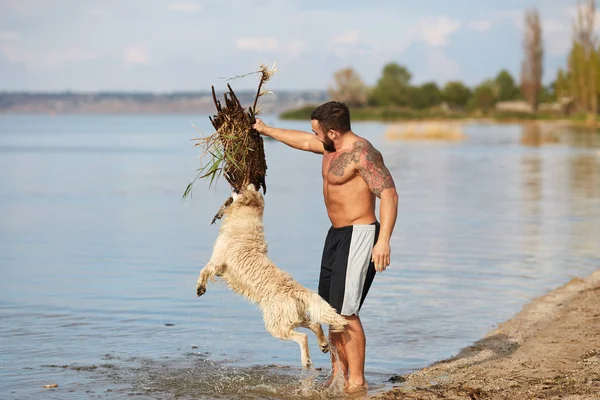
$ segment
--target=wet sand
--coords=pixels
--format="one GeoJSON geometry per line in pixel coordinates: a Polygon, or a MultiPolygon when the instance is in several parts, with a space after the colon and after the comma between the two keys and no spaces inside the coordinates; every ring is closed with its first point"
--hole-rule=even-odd
{"type": "Polygon", "coordinates": [[[420,371],[403,376],[407,381],[398,384],[391,390],[371,397],[379,399],[535,399],[562,399],[577,400],[600,399],[600,269],[585,279],[575,278],[563,286],[529,303],[515,316],[471,346],[464,349],[455,357],[438,362],[420,371]]]}

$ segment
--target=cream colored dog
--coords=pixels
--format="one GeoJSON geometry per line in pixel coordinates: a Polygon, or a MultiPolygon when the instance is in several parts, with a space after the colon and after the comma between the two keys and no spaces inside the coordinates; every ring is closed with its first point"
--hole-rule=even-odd
{"type": "Polygon", "coordinates": [[[316,293],[304,287],[293,279],[289,274],[279,269],[267,256],[267,245],[264,238],[263,221],[264,200],[261,193],[255,190],[254,185],[250,185],[239,194],[233,193],[234,200],[226,210],[210,261],[200,272],[196,288],[198,297],[205,293],[208,280],[214,281],[215,276],[222,277],[232,290],[259,305],[263,313],[266,328],[271,335],[279,339],[296,341],[301,346],[301,360],[303,368],[309,368],[311,364],[307,335],[293,330],[300,326],[308,328],[316,334],[320,348],[324,352],[329,351],[329,343],[322,330],[321,323],[330,324],[330,330],[334,332],[343,330],[347,321],[316,293]]]}

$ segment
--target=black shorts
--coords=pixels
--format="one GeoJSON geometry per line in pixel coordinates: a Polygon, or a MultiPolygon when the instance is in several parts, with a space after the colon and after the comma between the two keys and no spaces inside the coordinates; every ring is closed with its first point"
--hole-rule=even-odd
{"type": "Polygon", "coordinates": [[[336,309],[339,314],[347,316],[358,314],[374,278],[376,272],[371,257],[373,248],[377,240],[380,228],[379,222],[367,225],[355,225],[337,228],[331,227],[328,232],[323,251],[318,291],[320,296],[336,309]]]}

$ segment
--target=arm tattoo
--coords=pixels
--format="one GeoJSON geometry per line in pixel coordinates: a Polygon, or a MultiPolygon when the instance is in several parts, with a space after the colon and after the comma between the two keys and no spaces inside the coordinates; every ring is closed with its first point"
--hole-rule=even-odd
{"type": "Polygon", "coordinates": [[[379,198],[385,189],[395,187],[393,179],[388,169],[384,164],[381,153],[374,148],[371,144],[363,140],[359,140],[354,143],[352,150],[341,155],[333,160],[329,168],[329,172],[335,176],[342,176],[349,165],[354,164],[361,176],[367,184],[372,192],[379,198]]]}
{"type": "Polygon", "coordinates": [[[365,141],[359,141],[355,143],[355,149],[360,147],[360,160],[358,166],[358,171],[373,193],[378,197],[380,197],[382,192],[388,188],[394,188],[395,186],[392,176],[386,166],[384,165],[383,158],[380,152],[374,148],[371,144],[365,141]]]}

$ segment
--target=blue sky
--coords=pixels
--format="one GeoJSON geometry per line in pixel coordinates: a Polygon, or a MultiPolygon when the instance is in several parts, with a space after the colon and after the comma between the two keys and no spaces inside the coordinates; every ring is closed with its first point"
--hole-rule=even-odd
{"type": "MultiPolygon", "coordinates": [[[[272,65],[276,60],[278,71],[268,89],[325,89],[332,81],[333,73],[338,69],[350,66],[355,68],[368,85],[375,84],[385,63],[394,61],[409,67],[415,83],[433,80],[441,84],[449,80],[460,79],[471,85],[493,76],[503,67],[518,77],[522,55],[521,38],[525,10],[532,6],[538,7],[543,22],[545,51],[545,82],[552,80],[558,67],[565,65],[570,43],[572,21],[576,12],[576,0],[401,0],[345,1],[257,0],[253,1],[189,0],[0,0],[0,90],[72,91],[151,91],[158,92],[207,90],[212,85],[224,85],[223,77],[230,77],[256,70],[261,63],[272,65]]],[[[256,78],[247,78],[233,82],[236,89],[256,87],[256,78]]]]}

